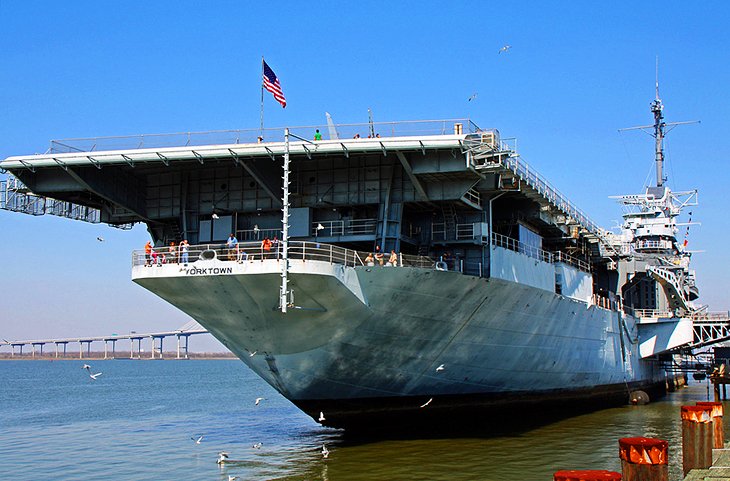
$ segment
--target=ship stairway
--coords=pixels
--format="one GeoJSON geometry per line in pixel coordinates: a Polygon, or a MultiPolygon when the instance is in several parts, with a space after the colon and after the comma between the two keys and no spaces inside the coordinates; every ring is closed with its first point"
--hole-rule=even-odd
{"type": "Polygon", "coordinates": [[[676,274],[667,269],[656,266],[647,266],[647,273],[661,284],[665,290],[669,304],[669,307],[674,310],[681,309],[687,312],[691,311],[685,298],[685,291],[681,286],[680,280],[676,274]]]}
{"type": "Polygon", "coordinates": [[[471,158],[471,165],[478,170],[492,170],[500,167],[503,160],[514,152],[510,150],[501,148],[493,143],[480,143],[474,147],[473,147],[468,150],[471,158]]]}
{"type": "Polygon", "coordinates": [[[445,235],[446,239],[455,239],[458,221],[458,217],[454,205],[450,203],[446,203],[442,208],[442,214],[444,219],[445,229],[445,235]]]}

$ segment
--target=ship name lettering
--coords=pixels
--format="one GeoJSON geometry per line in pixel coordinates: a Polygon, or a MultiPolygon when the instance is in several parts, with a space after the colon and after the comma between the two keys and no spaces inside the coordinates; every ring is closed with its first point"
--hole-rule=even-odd
{"type": "Polygon", "coordinates": [[[225,268],[217,268],[219,267],[211,268],[198,268],[194,267],[186,270],[186,274],[191,275],[206,275],[229,274],[233,273],[233,268],[229,267],[225,268]]]}

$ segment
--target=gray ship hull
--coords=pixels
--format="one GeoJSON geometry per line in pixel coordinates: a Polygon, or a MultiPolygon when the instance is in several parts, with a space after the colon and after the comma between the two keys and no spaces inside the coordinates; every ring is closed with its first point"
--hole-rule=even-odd
{"type": "Polygon", "coordinates": [[[443,411],[469,413],[484,407],[513,408],[532,403],[603,402],[626,402],[629,389],[648,388],[664,381],[664,373],[639,360],[635,318],[594,306],[541,289],[498,279],[488,279],[422,268],[352,267],[315,261],[291,261],[289,280],[295,294],[294,305],[285,315],[278,310],[280,270],[277,260],[238,263],[213,260],[182,271],[178,266],[134,267],[133,280],[194,317],[263,379],[313,417],[325,411],[327,424],[338,427],[365,426],[377,419],[414,419],[443,411]]]}

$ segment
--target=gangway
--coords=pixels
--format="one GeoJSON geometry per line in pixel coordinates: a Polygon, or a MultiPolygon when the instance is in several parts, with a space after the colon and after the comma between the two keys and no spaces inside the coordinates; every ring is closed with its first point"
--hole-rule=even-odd
{"type": "Polygon", "coordinates": [[[690,350],[694,350],[714,344],[730,340],[730,310],[723,312],[707,312],[692,315],[693,326],[694,330],[694,341],[686,348],[690,350]]]}

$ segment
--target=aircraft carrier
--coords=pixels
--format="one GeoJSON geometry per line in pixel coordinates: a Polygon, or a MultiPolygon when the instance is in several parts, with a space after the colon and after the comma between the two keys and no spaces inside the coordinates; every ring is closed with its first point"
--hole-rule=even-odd
{"type": "MultiPolygon", "coordinates": [[[[630,391],[664,388],[665,374],[657,362],[692,340],[697,293],[689,253],[677,237],[681,209],[696,204],[697,191],[673,192],[665,185],[662,167],[665,126],[660,98],[653,105],[657,182],[643,193],[617,198],[628,209],[620,234],[602,229],[519,156],[514,141],[465,119],[316,126],[281,129],[174,134],[54,141],[46,154],[10,157],[0,163],[21,188],[54,203],[42,207],[122,227],[139,222],[147,224],[155,250],[133,252],[132,279],[197,320],[263,379],[317,421],[328,426],[358,429],[435,420],[470,422],[494,410],[578,405],[589,407],[628,402],[630,391]],[[312,140],[316,128],[325,133],[322,140],[312,140]],[[238,243],[225,245],[232,233],[238,243]]],[[[27,201],[15,210],[38,208],[27,201]]]]}

